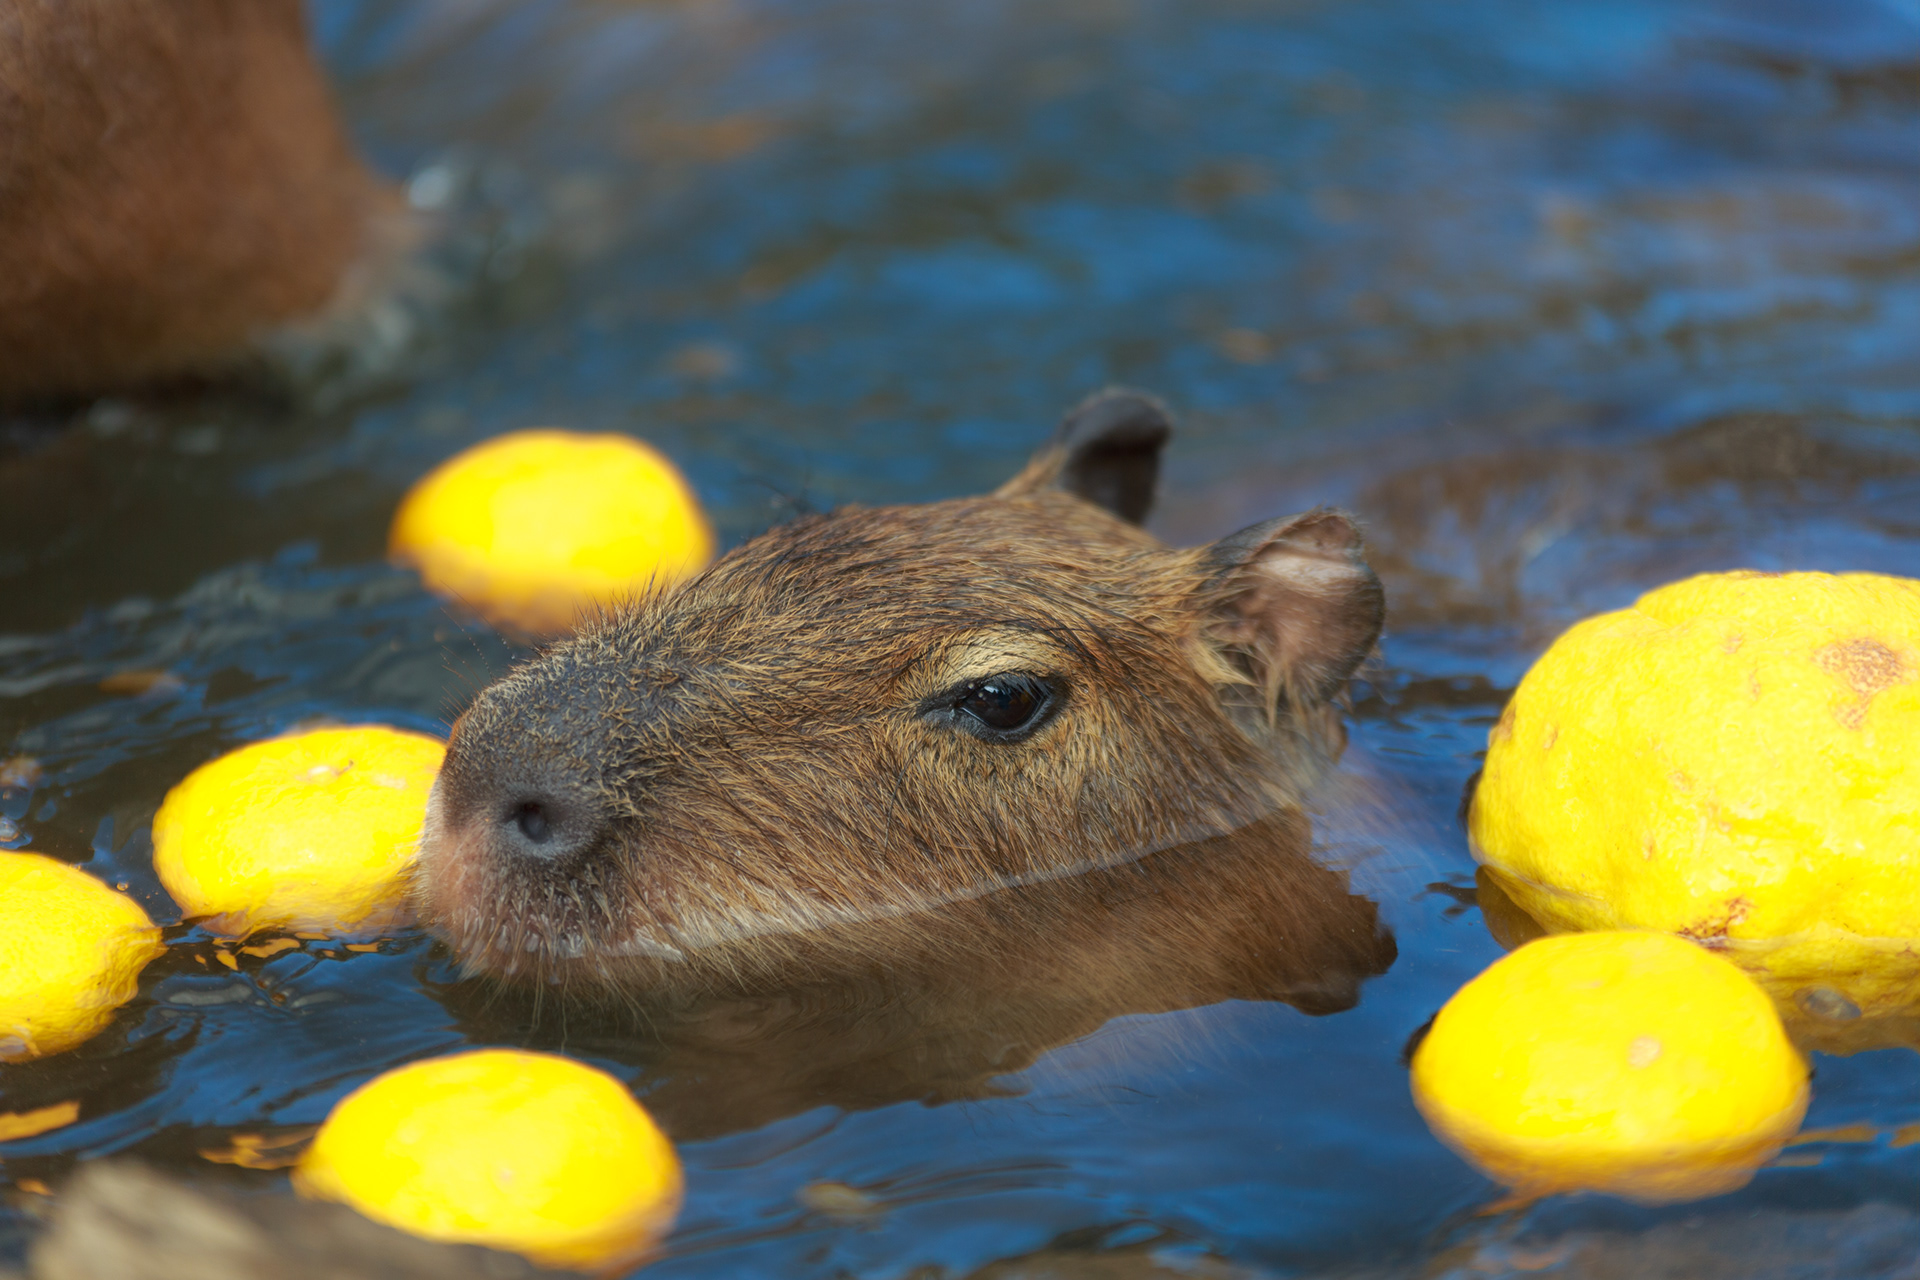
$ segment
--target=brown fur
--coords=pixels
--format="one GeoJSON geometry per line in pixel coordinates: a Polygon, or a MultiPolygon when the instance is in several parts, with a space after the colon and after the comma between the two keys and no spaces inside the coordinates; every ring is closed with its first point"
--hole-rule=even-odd
{"type": "Polygon", "coordinates": [[[309,50],[299,0],[0,0],[0,397],[72,394],[220,367],[268,328],[316,313],[333,299],[367,244],[371,218],[390,200],[355,158],[309,50]]]}
{"type": "Polygon", "coordinates": [[[1088,497],[1141,516],[1166,427],[1158,405],[1131,393],[1106,393],[1070,414],[1058,442],[998,493],[913,507],[853,508],[795,521],[740,547],[695,580],[595,622],[483,693],[456,725],[430,810],[417,883],[422,915],[476,971],[596,987],[750,978],[792,960],[803,936],[813,963],[840,937],[848,960],[890,953],[875,924],[1018,884],[1045,881],[1221,836],[1296,807],[1339,731],[1329,703],[1377,635],[1382,605],[1350,521],[1330,511],[1267,523],[1200,550],[1170,550],[1088,497]],[[974,679],[1012,671],[1051,680],[1058,709],[1022,742],[982,740],[948,712],[948,693],[974,679]],[[515,814],[532,803],[551,821],[551,839],[535,846],[514,833],[515,814]]]}
{"type": "MultiPolygon", "coordinates": [[[[666,991],[623,993],[630,1017],[581,1019],[564,1008],[541,1020],[571,1052],[646,1061],[648,1110],[680,1141],[753,1129],[824,1104],[859,1110],[913,1099],[931,1103],[989,1096],[1055,1046],[1081,1038],[1118,1016],[1176,1011],[1231,1000],[1286,1002],[1315,1015],[1353,1006],[1362,980],[1389,967],[1396,948],[1368,899],[1349,893],[1345,876],[1311,861],[1307,820],[1289,811],[1224,836],[1078,875],[1006,889],[904,916],[789,939],[786,983],[750,993],[666,991]],[[840,962],[855,953],[887,963],[850,966],[840,962]]],[[[473,1039],[518,1038],[499,1022],[525,1016],[524,1002],[466,982],[441,996],[468,1016],[473,1039]]]]}

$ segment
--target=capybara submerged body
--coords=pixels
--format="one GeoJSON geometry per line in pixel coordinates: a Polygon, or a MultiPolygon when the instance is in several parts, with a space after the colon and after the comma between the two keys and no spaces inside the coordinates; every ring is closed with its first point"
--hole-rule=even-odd
{"type": "MultiPolygon", "coordinates": [[[[1292,809],[1226,834],[1136,859],[854,925],[790,935],[780,969],[747,987],[712,980],[625,987],[598,1001],[548,1001],[548,988],[479,981],[442,984],[435,991],[471,1041],[532,1040],[532,1046],[625,1062],[637,1071],[648,1110],[678,1142],[746,1131],[828,1105],[857,1111],[911,1100],[930,1103],[1004,1095],[1008,1077],[1117,1018],[1168,1013],[1231,1001],[1286,1003],[1310,1015],[1336,1014],[1357,1004],[1364,981],[1389,969],[1398,950],[1373,901],[1351,892],[1345,873],[1315,861],[1307,816],[1292,809]]],[[[1158,1043],[1181,1055],[1197,1044],[1190,1025],[1158,1043]]]]}
{"type": "Polygon", "coordinates": [[[991,495],[914,506],[844,509],[781,526],[729,553],[698,578],[594,621],[482,693],[456,725],[430,807],[416,883],[421,914],[473,971],[589,988],[751,975],[848,925],[866,953],[887,948],[873,923],[897,919],[906,938],[914,911],[1224,835],[1298,804],[1341,732],[1332,701],[1378,637],[1383,602],[1351,521],[1327,509],[1260,524],[1201,549],[1168,550],[1141,529],[1170,423],[1155,401],[1116,390],[1081,404],[1024,472],[991,495]]]}

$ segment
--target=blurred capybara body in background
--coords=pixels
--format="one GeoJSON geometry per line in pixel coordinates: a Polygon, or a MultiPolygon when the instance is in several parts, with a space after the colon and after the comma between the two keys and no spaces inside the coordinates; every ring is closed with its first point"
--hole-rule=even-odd
{"type": "Polygon", "coordinates": [[[0,399],[86,394],[151,380],[220,369],[267,331],[326,309],[368,247],[376,215],[391,199],[355,156],[309,48],[299,0],[0,0],[0,399]]]}
{"type": "Polygon", "coordinates": [[[1352,522],[1328,509],[1261,523],[1202,549],[1170,550],[1141,530],[1170,423],[1151,399],[1111,391],[1082,404],[1025,471],[991,495],[914,506],[851,508],[793,521],[735,550],[698,578],[597,621],[484,692],[456,726],[429,812],[417,881],[422,915],[474,971],[586,988],[653,989],[789,969],[799,947],[817,968],[844,939],[854,964],[886,960],[912,942],[914,912],[1222,836],[1300,805],[1318,767],[1339,744],[1335,699],[1377,638],[1384,604],[1352,522]]]}

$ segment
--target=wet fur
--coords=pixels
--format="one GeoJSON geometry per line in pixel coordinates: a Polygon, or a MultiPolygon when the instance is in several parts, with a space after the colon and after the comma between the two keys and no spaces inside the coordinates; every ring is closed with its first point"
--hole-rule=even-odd
{"type": "MultiPolygon", "coordinates": [[[[1397,952],[1371,901],[1349,893],[1346,876],[1312,861],[1308,823],[1299,812],[1284,812],[1224,836],[1089,872],[1000,891],[899,917],[787,938],[784,980],[750,991],[620,988],[565,1002],[539,1000],[528,990],[472,979],[438,991],[476,1040],[525,1039],[530,1018],[534,1043],[635,1063],[648,1074],[648,1109],[682,1142],[750,1129],[826,1104],[857,1110],[911,1099],[931,1103],[993,1095],[1051,1048],[1081,1038],[1118,1016],[1176,1011],[1231,1000],[1286,1002],[1314,1015],[1351,1008],[1364,979],[1387,970],[1397,952]]],[[[1175,1054],[1197,1049],[1172,1028],[1175,1054]]]]}
{"type": "Polygon", "coordinates": [[[898,954],[884,921],[912,934],[915,912],[1223,836],[1298,807],[1339,740],[1332,700],[1378,634],[1381,601],[1350,520],[1326,511],[1268,523],[1206,548],[1173,551],[1082,494],[1110,497],[1138,517],[1164,435],[1164,410],[1134,393],[1113,393],[1082,405],[1030,467],[995,494],[916,506],[848,509],[792,521],[735,550],[694,581],[594,621],[485,692],[458,722],[430,810],[416,892],[422,915],[474,971],[584,989],[751,982],[806,958],[815,967],[898,954]],[[972,678],[1011,671],[1050,675],[1064,688],[1064,705],[1028,741],[985,742],[923,715],[927,698],[972,678]],[[512,856],[501,825],[517,795],[549,796],[593,832],[562,862],[512,856]],[[1155,417],[1162,422],[1150,449],[1127,435],[1155,417]]]}

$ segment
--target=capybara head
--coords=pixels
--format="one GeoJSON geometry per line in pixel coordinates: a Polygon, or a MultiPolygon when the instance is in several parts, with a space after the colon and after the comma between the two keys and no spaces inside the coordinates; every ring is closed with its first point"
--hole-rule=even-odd
{"type": "Polygon", "coordinates": [[[429,810],[416,883],[422,915],[473,971],[587,986],[645,982],[707,965],[733,971],[782,949],[783,939],[1118,862],[1228,832],[1295,804],[1339,737],[1332,701],[1376,640],[1384,605],[1351,520],[1329,509],[1266,522],[1196,550],[1167,550],[1141,529],[1170,425],[1162,407],[1138,393],[1107,391],[1079,406],[1023,472],[990,496],[805,516],[744,544],[694,579],[595,620],[483,692],[456,724],[429,810]]]}

